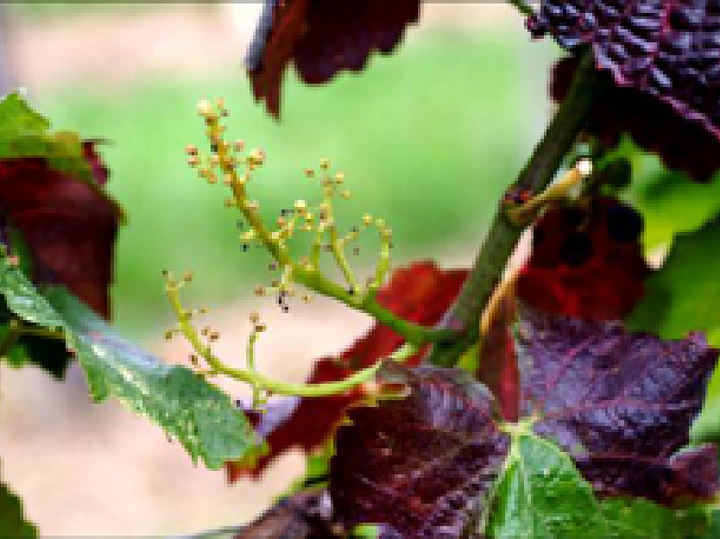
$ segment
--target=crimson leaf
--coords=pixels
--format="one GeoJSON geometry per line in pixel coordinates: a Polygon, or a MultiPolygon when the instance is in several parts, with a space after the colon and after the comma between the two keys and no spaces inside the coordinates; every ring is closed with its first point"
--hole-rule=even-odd
{"type": "MultiPolygon", "coordinates": [[[[719,489],[716,447],[708,445],[679,452],[687,443],[689,424],[700,409],[705,384],[718,356],[697,334],[681,341],[663,341],[650,335],[627,333],[618,323],[586,321],[524,309],[516,340],[520,359],[522,421],[503,425],[494,413],[495,402],[490,394],[457,373],[425,366],[397,374],[410,388],[408,399],[381,401],[377,407],[351,409],[348,415],[352,424],[338,428],[337,453],[331,464],[331,491],[338,516],[347,523],[372,522],[388,525],[405,537],[457,537],[468,526],[499,504],[510,510],[523,511],[522,503],[505,486],[508,475],[501,476],[492,506],[486,496],[499,473],[507,474],[523,443],[542,442],[558,454],[541,457],[561,469],[564,457],[573,463],[598,496],[637,496],[661,518],[670,517],[661,507],[710,497],[719,489]]],[[[559,500],[541,510],[550,512],[549,517],[577,523],[576,516],[551,512],[562,507],[559,500]]],[[[558,491],[564,496],[577,496],[578,483],[558,491]]],[[[615,522],[606,529],[609,537],[629,523],[615,522]]],[[[540,482],[542,470],[524,470],[540,482]]],[[[623,513],[606,504],[601,511],[619,515],[623,513]]],[[[524,466],[532,466],[527,456],[521,458],[524,466]]],[[[580,527],[563,529],[581,533],[580,527]]]]}
{"type": "Polygon", "coordinates": [[[526,303],[541,310],[595,320],[609,320],[622,318],[629,314],[644,292],[643,284],[648,272],[639,240],[643,227],[642,217],[631,207],[613,198],[599,197],[593,199],[589,207],[577,206],[554,209],[542,216],[534,227],[532,253],[517,282],[517,295],[526,303]]]}
{"type": "MultiPolygon", "coordinates": [[[[95,311],[107,318],[110,314],[108,290],[112,280],[113,250],[118,226],[123,217],[121,209],[101,188],[107,180],[108,172],[96,149],[94,140],[82,142],[77,134],[69,131],[50,131],[48,121],[29,107],[17,94],[11,94],[0,100],[0,118],[3,122],[0,132],[0,229],[5,232],[8,227],[19,232],[32,260],[33,280],[38,283],[64,284],[95,311]]],[[[2,242],[7,243],[9,238],[5,233],[2,242]]]]}
{"type": "Polygon", "coordinates": [[[292,60],[304,82],[311,84],[325,83],[341,70],[361,71],[365,66],[370,55],[376,50],[384,54],[390,54],[400,41],[406,26],[417,21],[419,14],[419,0],[346,0],[339,2],[332,0],[266,0],[263,14],[246,59],[250,79],[256,101],[265,99],[269,113],[277,117],[280,112],[280,88],[286,67],[292,60]]]}

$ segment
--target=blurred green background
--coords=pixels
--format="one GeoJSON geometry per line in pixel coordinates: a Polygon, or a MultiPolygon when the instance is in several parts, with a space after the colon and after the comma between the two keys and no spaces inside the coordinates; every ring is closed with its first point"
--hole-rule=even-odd
{"type": "MultiPolygon", "coordinates": [[[[164,357],[182,359],[186,352],[176,340],[165,344],[160,337],[170,321],[162,290],[161,269],[195,270],[196,282],[189,289],[189,303],[210,305],[218,315],[212,322],[223,326],[222,352],[233,354],[232,342],[245,342],[248,309],[264,312],[277,307],[250,296],[254,285],[268,282],[267,258],[256,248],[244,254],[237,239],[236,214],[224,208],[224,187],[206,185],[186,166],[185,145],[203,143],[204,128],[194,109],[198,99],[224,97],[231,112],[228,135],[268,152],[267,164],[249,187],[271,217],[300,197],[312,200],[320,190],[301,173],[327,156],[355,195],[340,208],[341,223],[352,227],[366,211],[385,218],[395,231],[394,265],[429,257],[446,266],[470,264],[505,186],[512,181],[542,133],[553,108],[546,96],[548,70],[558,52],[550,41],[531,43],[520,16],[502,3],[424,3],[420,24],[410,28],[394,56],[373,58],[362,75],[342,74],[327,86],[303,87],[289,68],[283,88],[283,120],[278,124],[253,102],[241,61],[260,9],[256,3],[136,3],[132,4],[44,3],[0,4],[0,84],[26,87],[29,101],[59,128],[78,130],[86,138],[104,138],[103,153],[112,173],[107,187],[126,209],[129,223],[119,233],[113,294],[115,319],[121,331],[164,357]]],[[[258,482],[244,481],[228,488],[221,473],[194,468],[180,447],[169,444],[159,429],[110,402],[91,405],[81,373],[74,368],[62,385],[33,369],[14,371],[1,366],[2,398],[0,409],[0,455],[3,476],[24,499],[27,513],[45,535],[183,534],[246,521],[266,508],[302,470],[302,456],[289,453],[258,482]]],[[[273,337],[262,343],[262,368],[279,378],[300,377],[312,358],[339,350],[368,326],[345,308],[317,301],[296,314],[276,315],[273,337]]],[[[377,255],[375,238],[364,238],[354,266],[368,272],[377,255]]]]}
{"type": "MultiPolygon", "coordinates": [[[[160,270],[193,268],[198,278],[190,296],[212,302],[246,296],[254,283],[267,282],[266,259],[258,250],[244,255],[237,240],[236,214],[223,208],[223,187],[212,188],[197,179],[185,164],[183,149],[187,143],[203,144],[203,125],[195,113],[195,103],[203,97],[224,97],[231,112],[229,134],[268,151],[268,162],[251,191],[273,215],[299,197],[311,199],[320,191],[303,179],[301,171],[326,156],[345,175],[354,196],[341,211],[348,225],[367,211],[386,218],[395,231],[395,264],[401,264],[413,258],[472,257],[504,186],[513,179],[538,136],[548,109],[544,92],[545,70],[533,68],[534,57],[523,58],[528,41],[519,19],[508,21],[506,12],[497,32],[485,27],[482,32],[458,31],[448,24],[423,32],[410,28],[407,41],[393,57],[374,58],[361,76],[344,74],[328,85],[313,88],[300,84],[290,69],[283,90],[283,117],[278,124],[253,100],[240,61],[243,51],[220,72],[159,74],[150,72],[121,83],[86,78],[81,82],[53,84],[51,88],[29,88],[31,101],[59,128],[75,128],[84,136],[109,140],[102,150],[112,173],[108,189],[124,205],[130,220],[119,235],[114,299],[116,323],[127,333],[144,338],[157,331],[157,321],[164,313],[160,270]]],[[[58,5],[26,7],[21,14],[36,19],[58,18],[58,5]]],[[[367,268],[376,249],[372,240],[362,248],[358,266],[367,268]]],[[[536,44],[537,58],[546,59],[551,55],[549,43],[536,44]]],[[[73,6],[66,17],[88,12],[88,6],[73,6]]],[[[118,9],[127,17],[127,7],[118,9]]]]}

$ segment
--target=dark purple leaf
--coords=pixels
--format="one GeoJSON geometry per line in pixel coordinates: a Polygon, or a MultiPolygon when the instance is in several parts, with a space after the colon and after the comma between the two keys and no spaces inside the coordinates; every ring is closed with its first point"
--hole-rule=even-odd
{"type": "Polygon", "coordinates": [[[333,502],[341,520],[351,524],[366,522],[388,524],[404,537],[431,538],[458,537],[469,523],[473,507],[491,486],[508,449],[509,437],[496,429],[493,420],[494,401],[488,391],[461,372],[427,367],[397,372],[395,379],[408,385],[411,393],[407,399],[381,401],[377,408],[352,408],[347,415],[353,425],[339,428],[336,439],[336,456],[332,459],[331,490],[333,502]]]}
{"type": "Polygon", "coordinates": [[[247,67],[256,100],[265,100],[269,112],[276,117],[280,114],[280,91],[285,69],[290,62],[294,62],[300,76],[307,84],[320,84],[328,81],[341,70],[362,71],[373,51],[390,54],[402,38],[406,26],[418,20],[420,0],[346,0],[339,2],[335,0],[266,0],[264,12],[247,56],[247,67]]]}
{"type": "Polygon", "coordinates": [[[664,504],[680,499],[704,498],[717,489],[717,454],[714,447],[702,447],[687,451],[677,458],[672,456],[689,442],[689,425],[700,410],[708,378],[716,363],[718,352],[710,348],[700,335],[695,334],[684,340],[665,341],[648,334],[626,332],[617,322],[592,322],[556,316],[527,309],[523,313],[516,340],[518,348],[525,415],[540,414],[534,430],[540,435],[555,441],[574,458],[581,471],[600,494],[640,496],[664,504]],[[696,477],[686,471],[694,467],[696,477]]]}
{"type": "MultiPolygon", "coordinates": [[[[619,323],[588,321],[523,309],[516,339],[521,365],[521,415],[532,423],[535,434],[555,442],[571,456],[582,474],[600,496],[636,496],[669,506],[712,497],[719,490],[716,446],[708,445],[677,452],[688,443],[689,426],[700,408],[705,386],[718,356],[698,334],[680,341],[663,341],[650,335],[627,333],[619,323]]],[[[347,416],[352,424],[338,428],[336,451],[331,467],[331,492],[338,517],[347,523],[370,522],[388,524],[404,537],[457,537],[483,507],[483,500],[508,451],[509,439],[498,427],[500,419],[492,395],[456,371],[419,366],[393,378],[405,382],[410,390],[409,398],[380,401],[379,406],[351,409],[347,416]]]]}
{"type": "MultiPolygon", "coordinates": [[[[647,151],[657,154],[669,169],[687,172],[693,180],[708,182],[720,167],[720,139],[699,122],[689,122],[668,104],[633,87],[614,87],[607,91],[591,110],[587,130],[596,136],[599,142],[607,148],[614,148],[620,141],[623,133],[628,133],[636,144],[647,151]]],[[[554,100],[559,102],[563,100],[568,90],[578,61],[573,57],[566,57],[558,62],[553,71],[550,93],[554,100]]]]}
{"type": "Polygon", "coordinates": [[[528,27],[536,38],[550,32],[565,49],[575,49],[584,44],[591,44],[597,68],[611,72],[618,86],[635,88],[668,104],[681,116],[691,122],[698,122],[717,137],[720,133],[720,22],[720,7],[716,2],[663,0],[543,0],[539,12],[528,20],[528,27]]]}

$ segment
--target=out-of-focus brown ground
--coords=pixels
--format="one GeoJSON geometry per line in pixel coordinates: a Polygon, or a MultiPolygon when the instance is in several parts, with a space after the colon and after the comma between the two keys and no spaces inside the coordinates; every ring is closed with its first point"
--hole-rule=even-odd
{"type": "MultiPolygon", "coordinates": [[[[113,400],[100,404],[90,404],[82,375],[75,365],[64,383],[55,382],[43,373],[31,368],[16,371],[0,366],[0,475],[24,500],[27,514],[45,536],[182,534],[243,522],[262,511],[302,471],[303,459],[299,453],[285,455],[260,482],[242,481],[228,487],[223,473],[193,466],[181,446],[169,442],[157,426],[124,410],[113,400]]],[[[149,11],[115,15],[107,13],[79,15],[67,20],[49,20],[12,27],[8,44],[17,79],[21,84],[40,89],[86,80],[117,85],[154,73],[186,71],[217,72],[235,66],[242,77],[240,59],[259,11],[258,5],[205,6],[168,3],[149,11]]],[[[258,352],[263,368],[278,378],[301,381],[312,359],[340,351],[370,326],[369,319],[330,301],[319,299],[286,315],[269,309],[267,319],[270,330],[261,341],[258,352]]],[[[427,5],[422,25],[450,25],[461,30],[480,31],[484,25],[502,23],[507,7],[490,4],[427,5]]],[[[253,306],[240,302],[213,313],[210,322],[223,335],[217,351],[223,356],[242,358],[248,328],[247,313],[253,306]]],[[[148,349],[165,357],[181,357],[180,343],[146,342],[148,349]]],[[[452,246],[447,255],[433,253],[448,266],[470,264],[471,251],[455,257],[452,246]]],[[[411,39],[421,39],[422,30],[410,30],[411,39]]]]}

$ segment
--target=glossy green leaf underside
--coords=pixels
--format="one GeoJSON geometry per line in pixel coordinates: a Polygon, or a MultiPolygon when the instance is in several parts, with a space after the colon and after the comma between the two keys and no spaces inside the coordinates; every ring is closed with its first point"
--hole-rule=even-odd
{"type": "Polygon", "coordinates": [[[19,499],[4,483],[0,482],[0,538],[6,538],[21,539],[38,537],[37,531],[34,525],[26,521],[23,514],[22,505],[19,499]]]}
{"type": "Polygon", "coordinates": [[[253,430],[242,411],[237,410],[229,397],[188,369],[180,366],[169,366],[112,333],[109,326],[80,302],[63,289],[52,289],[46,297],[42,296],[20,270],[7,264],[6,259],[0,257],[0,292],[5,296],[9,309],[22,319],[49,329],[62,329],[67,346],[74,350],[86,375],[92,396],[98,401],[113,395],[135,412],[145,415],[158,424],[171,436],[178,439],[195,461],[199,456],[209,468],[220,468],[226,461],[253,458],[259,449],[253,430]]]}
{"type": "Polygon", "coordinates": [[[664,508],[646,500],[611,498],[600,501],[595,497],[592,487],[582,477],[569,456],[551,443],[531,434],[521,434],[514,437],[503,473],[496,485],[487,536],[494,539],[623,539],[685,539],[696,529],[702,530],[707,521],[700,510],[694,510],[689,514],[664,508]]]}
{"type": "Polygon", "coordinates": [[[50,122],[35,111],[15,92],[4,97],[0,103],[0,159],[35,157],[45,158],[53,169],[66,173],[93,184],[91,169],[83,155],[80,137],[77,133],[69,131],[50,132],[50,122]]]}

